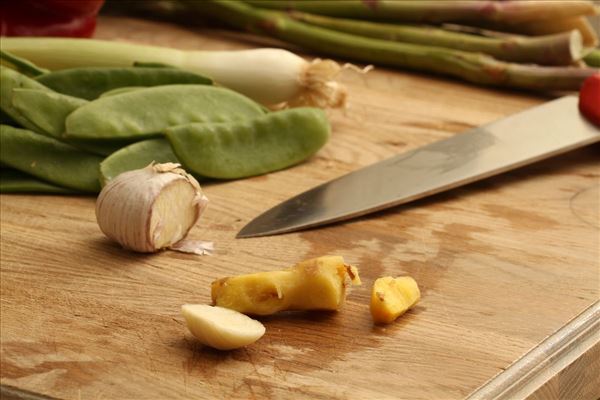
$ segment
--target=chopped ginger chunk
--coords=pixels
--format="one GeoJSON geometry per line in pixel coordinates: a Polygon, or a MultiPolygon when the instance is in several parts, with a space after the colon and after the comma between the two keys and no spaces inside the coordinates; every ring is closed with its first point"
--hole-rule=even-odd
{"type": "Polygon", "coordinates": [[[420,292],[416,282],[412,277],[405,276],[396,278],[390,277],[383,277],[376,280],[373,286],[371,298],[370,310],[374,323],[389,323],[393,321],[412,307],[420,300],[420,292]]]}

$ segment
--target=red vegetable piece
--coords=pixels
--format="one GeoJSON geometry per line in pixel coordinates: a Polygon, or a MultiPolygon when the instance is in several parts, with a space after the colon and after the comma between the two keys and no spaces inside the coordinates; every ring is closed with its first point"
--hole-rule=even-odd
{"type": "Polygon", "coordinates": [[[0,36],[51,36],[74,37],[89,37],[93,34],[96,24],[96,15],[105,0],[22,0],[3,3],[2,10],[0,14],[0,36]]]}
{"type": "Polygon", "coordinates": [[[579,111],[591,122],[600,127],[600,72],[587,78],[584,82],[579,93],[579,111]]]}
{"type": "Polygon", "coordinates": [[[55,14],[59,15],[75,17],[79,16],[96,15],[104,3],[104,0],[26,0],[28,1],[37,3],[43,5],[43,7],[49,11],[53,11],[55,14]]]}

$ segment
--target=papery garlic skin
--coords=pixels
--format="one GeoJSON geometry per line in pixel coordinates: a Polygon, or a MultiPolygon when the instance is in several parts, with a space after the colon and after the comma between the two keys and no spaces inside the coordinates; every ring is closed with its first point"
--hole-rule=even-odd
{"type": "Polygon", "coordinates": [[[185,238],[189,231],[197,221],[207,205],[208,199],[203,195],[199,184],[194,177],[188,174],[175,163],[152,164],[142,169],[125,172],[110,180],[100,193],[96,203],[96,218],[101,230],[105,235],[119,243],[125,248],[140,252],[154,252],[171,246],[185,238]]]}

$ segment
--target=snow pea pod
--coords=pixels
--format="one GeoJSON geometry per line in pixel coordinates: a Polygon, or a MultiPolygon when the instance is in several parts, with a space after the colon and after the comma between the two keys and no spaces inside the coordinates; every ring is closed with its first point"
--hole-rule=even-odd
{"type": "Polygon", "coordinates": [[[271,113],[254,119],[225,123],[190,124],[168,128],[166,134],[177,157],[188,170],[201,176],[224,179],[233,179],[262,174],[285,168],[305,160],[319,150],[329,138],[330,128],[326,115],[323,110],[314,108],[295,108],[271,113]]]}
{"type": "Polygon", "coordinates": [[[122,148],[127,146],[134,142],[130,140],[96,140],[74,139],[66,139],[65,142],[90,153],[103,156],[108,156],[122,148]]]}
{"type": "Polygon", "coordinates": [[[20,114],[20,112],[12,105],[12,90],[18,88],[23,88],[45,90],[51,90],[34,80],[16,71],[4,66],[0,66],[0,107],[2,111],[20,125],[32,130],[36,130],[35,125],[30,122],[20,114]]]}
{"type": "Polygon", "coordinates": [[[104,155],[108,155],[125,146],[131,143],[129,141],[107,140],[102,141],[78,140],[74,139],[66,140],[63,136],[65,129],[65,121],[67,116],[77,108],[87,103],[89,101],[51,91],[44,91],[37,89],[14,89],[12,103],[15,109],[25,118],[36,127],[35,131],[40,132],[84,150],[95,154],[104,155]]]}
{"type": "Polygon", "coordinates": [[[2,145],[0,149],[0,162],[11,167],[57,185],[85,192],[96,192],[100,191],[99,176],[99,165],[102,160],[101,157],[81,151],[73,146],[61,142],[56,139],[38,134],[34,132],[5,125],[0,125],[0,138],[2,145]]]}
{"type": "Polygon", "coordinates": [[[66,120],[66,137],[85,139],[139,139],[160,135],[167,127],[194,122],[219,122],[244,119],[263,115],[264,111],[258,104],[246,97],[226,88],[202,85],[166,85],[137,90],[117,95],[97,99],[79,108],[69,115],[66,120]]]}
{"type": "Polygon", "coordinates": [[[116,68],[100,67],[83,67],[55,71],[35,77],[37,81],[54,90],[61,93],[89,100],[97,99],[101,94],[110,90],[126,86],[153,86],[179,84],[188,84],[211,85],[213,80],[204,76],[175,68],[129,67],[116,68]]]}
{"type": "Polygon", "coordinates": [[[0,168],[0,193],[39,193],[62,194],[73,194],[78,193],[77,191],[52,184],[34,177],[16,169],[8,168],[2,167],[4,168],[0,168]]]}
{"type": "Polygon", "coordinates": [[[19,126],[19,124],[12,118],[1,109],[0,110],[0,124],[2,124],[14,126],[19,126]]]}
{"type": "Polygon", "coordinates": [[[174,163],[180,163],[173,152],[169,143],[165,138],[157,138],[155,139],[150,139],[134,143],[119,150],[112,154],[101,162],[100,167],[100,179],[103,186],[110,180],[123,172],[146,167],[152,162],[163,163],[171,162],[174,163]]]}
{"type": "Polygon", "coordinates": [[[169,64],[157,62],[156,62],[135,61],[133,64],[134,67],[138,67],[157,68],[177,68],[176,66],[169,64]]]}
{"type": "Polygon", "coordinates": [[[146,88],[147,87],[141,86],[123,86],[125,87],[116,88],[103,93],[98,97],[100,98],[107,97],[132,91],[138,90],[146,88]]]}
{"type": "Polygon", "coordinates": [[[43,133],[56,138],[61,138],[65,130],[65,121],[67,116],[77,108],[89,102],[79,98],[65,95],[55,92],[37,89],[13,89],[12,105],[20,114],[38,128],[43,133]]]}

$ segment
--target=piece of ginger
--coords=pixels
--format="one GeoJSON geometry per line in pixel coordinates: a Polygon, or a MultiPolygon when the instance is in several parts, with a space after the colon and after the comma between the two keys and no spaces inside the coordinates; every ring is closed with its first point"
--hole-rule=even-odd
{"type": "Polygon", "coordinates": [[[286,270],[259,273],[223,278],[213,282],[211,288],[212,301],[214,305],[229,308],[246,314],[267,315],[286,310],[337,310],[344,303],[348,277],[355,284],[361,284],[356,267],[345,264],[342,256],[324,256],[301,262],[286,270]]]}
{"type": "Polygon", "coordinates": [[[374,323],[390,323],[416,304],[420,299],[420,292],[417,283],[412,277],[406,276],[396,278],[388,277],[379,278],[374,282],[372,290],[370,309],[374,323]]]}

